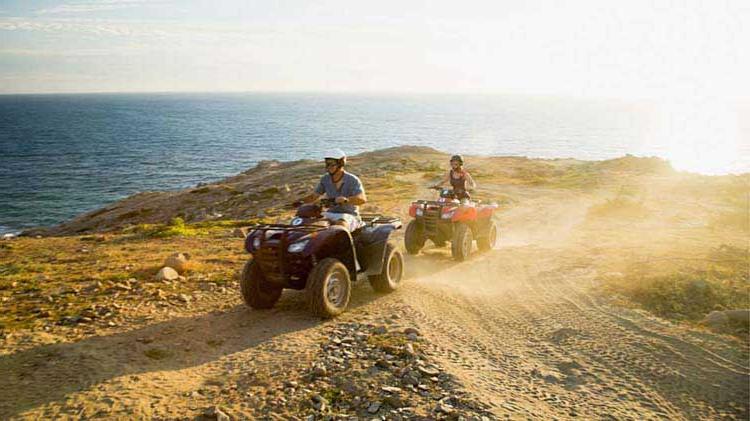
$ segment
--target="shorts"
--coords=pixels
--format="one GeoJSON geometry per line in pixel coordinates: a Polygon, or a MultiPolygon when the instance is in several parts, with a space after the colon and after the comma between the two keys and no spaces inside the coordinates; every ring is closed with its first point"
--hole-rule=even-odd
{"type": "Polygon", "coordinates": [[[349,231],[352,232],[359,228],[362,224],[362,220],[357,216],[347,213],[323,212],[323,217],[331,221],[340,221],[342,220],[346,222],[346,225],[349,231]]]}

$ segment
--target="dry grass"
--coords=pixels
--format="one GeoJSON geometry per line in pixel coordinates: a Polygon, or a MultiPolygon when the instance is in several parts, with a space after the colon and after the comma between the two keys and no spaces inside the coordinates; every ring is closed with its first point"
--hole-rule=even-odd
{"type": "Polygon", "coordinates": [[[603,277],[602,292],[606,295],[618,295],[633,304],[639,306],[663,317],[674,319],[698,321],[711,311],[729,309],[750,308],[750,258],[747,250],[735,246],[723,245],[703,256],[690,259],[668,259],[631,263],[623,273],[612,274],[603,277]]]}

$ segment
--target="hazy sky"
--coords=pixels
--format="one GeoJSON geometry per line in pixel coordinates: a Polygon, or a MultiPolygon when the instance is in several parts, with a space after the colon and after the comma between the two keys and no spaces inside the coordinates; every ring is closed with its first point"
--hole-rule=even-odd
{"type": "Polygon", "coordinates": [[[114,0],[58,1],[0,0],[0,92],[186,91],[481,92],[619,97],[750,98],[750,0],[630,0],[604,1],[509,0],[362,1],[344,0],[206,1],[114,0]]]}

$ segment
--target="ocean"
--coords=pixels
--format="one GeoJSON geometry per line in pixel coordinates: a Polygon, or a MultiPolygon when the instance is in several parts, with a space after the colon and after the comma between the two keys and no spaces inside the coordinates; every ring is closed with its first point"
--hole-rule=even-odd
{"type": "Polygon", "coordinates": [[[655,104],[622,101],[510,96],[450,95],[258,94],[184,94],[165,94],[0,95],[0,233],[17,232],[28,227],[55,224],[140,191],[179,189],[236,174],[265,159],[291,160],[305,158],[319,159],[323,150],[333,145],[351,154],[404,144],[431,146],[449,153],[492,155],[515,155],[546,158],[608,159],[628,154],[667,157],[677,169],[713,174],[750,172],[750,129],[744,125],[750,118],[740,119],[740,109],[723,105],[697,108],[682,104],[670,109],[655,104]]]}

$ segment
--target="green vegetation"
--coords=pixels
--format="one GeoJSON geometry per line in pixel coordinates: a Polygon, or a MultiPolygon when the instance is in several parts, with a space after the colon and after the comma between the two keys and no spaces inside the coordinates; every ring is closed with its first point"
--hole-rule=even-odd
{"type": "Polygon", "coordinates": [[[212,220],[188,224],[180,217],[176,217],[171,220],[169,224],[141,224],[125,229],[123,232],[142,236],[148,238],[158,238],[202,236],[209,235],[214,231],[221,229],[228,229],[252,225],[261,223],[264,221],[258,218],[246,220],[212,220]]]}
{"type": "Polygon", "coordinates": [[[20,266],[16,264],[12,263],[0,264],[0,278],[3,277],[20,274],[24,269],[20,266]]]}
{"type": "Polygon", "coordinates": [[[151,348],[145,351],[144,350],[144,355],[151,359],[156,360],[161,360],[167,358],[171,356],[171,352],[162,349],[156,348],[151,348]]]}

